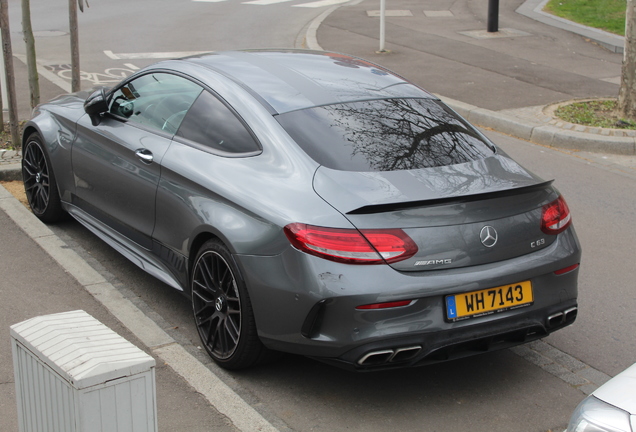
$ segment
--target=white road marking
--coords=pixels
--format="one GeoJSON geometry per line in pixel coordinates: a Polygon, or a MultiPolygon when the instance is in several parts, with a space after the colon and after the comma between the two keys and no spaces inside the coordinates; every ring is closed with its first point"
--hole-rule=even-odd
{"type": "Polygon", "coordinates": [[[103,52],[110,58],[114,60],[146,59],[169,59],[185,57],[194,55],[198,55],[210,52],[208,51],[196,51],[174,52],[157,52],[135,53],[114,53],[108,49],[103,52]]]}
{"type": "Polygon", "coordinates": [[[621,83],[621,77],[619,76],[617,77],[610,78],[606,78],[600,79],[603,81],[611,83],[620,85],[621,83]]]}
{"type": "Polygon", "coordinates": [[[212,3],[228,1],[229,0],[191,0],[194,2],[208,2],[212,3]]]}
{"type": "Polygon", "coordinates": [[[125,66],[129,69],[134,70],[139,70],[139,67],[138,67],[133,64],[129,63],[125,63],[124,66],[125,66]]]}
{"type": "Polygon", "coordinates": [[[254,1],[242,2],[243,4],[258,5],[268,5],[293,1],[291,0],[252,0],[254,1]]]}
{"type": "Polygon", "coordinates": [[[449,10],[445,10],[435,11],[434,11],[427,10],[423,11],[426,17],[454,17],[453,13],[449,10]]]}
{"type": "Polygon", "coordinates": [[[292,5],[292,7],[316,8],[336,5],[346,3],[350,0],[320,0],[313,2],[300,4],[296,5],[292,5]]]}
{"type": "MultiPolygon", "coordinates": [[[[40,75],[59,87],[66,93],[71,93],[71,82],[67,81],[60,77],[56,74],[46,69],[46,67],[38,62],[37,66],[37,70],[40,75]]],[[[14,57],[18,58],[21,61],[26,65],[26,56],[24,55],[14,53],[14,57]]],[[[3,94],[7,92],[3,92],[3,94]]]]}
{"type": "MultiPolygon", "coordinates": [[[[411,11],[409,10],[385,10],[385,16],[388,17],[412,17],[413,15],[411,11]]],[[[367,12],[367,16],[370,17],[380,17],[381,15],[381,11],[379,10],[368,10],[367,12]]]]}

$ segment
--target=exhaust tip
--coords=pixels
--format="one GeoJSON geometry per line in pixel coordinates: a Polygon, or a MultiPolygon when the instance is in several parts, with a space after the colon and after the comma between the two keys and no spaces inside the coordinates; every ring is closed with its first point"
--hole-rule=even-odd
{"type": "Polygon", "coordinates": [[[547,323],[548,327],[554,327],[559,325],[563,323],[565,318],[565,314],[563,312],[559,312],[557,313],[552,315],[547,318],[547,323]]]}
{"type": "Polygon", "coordinates": [[[394,352],[393,350],[383,350],[379,351],[375,351],[365,354],[358,362],[359,365],[366,366],[370,366],[382,364],[387,362],[393,356],[394,352]]]}
{"type": "Polygon", "coordinates": [[[569,309],[568,308],[565,312],[564,310],[565,320],[566,322],[570,322],[575,320],[577,316],[578,310],[578,308],[577,307],[573,307],[569,309]]]}
{"type": "Polygon", "coordinates": [[[393,356],[389,361],[392,362],[396,362],[407,361],[412,359],[421,351],[421,346],[417,345],[419,346],[406,347],[395,350],[395,354],[393,356]]]}

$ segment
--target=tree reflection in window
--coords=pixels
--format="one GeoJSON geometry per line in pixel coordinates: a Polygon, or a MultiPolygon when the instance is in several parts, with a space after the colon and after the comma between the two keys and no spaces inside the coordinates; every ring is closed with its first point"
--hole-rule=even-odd
{"type": "Polygon", "coordinates": [[[334,169],[354,171],[395,171],[454,165],[484,158],[494,153],[493,148],[477,132],[438,101],[429,99],[386,99],[325,106],[280,115],[279,121],[308,154],[321,164],[334,169]]]}

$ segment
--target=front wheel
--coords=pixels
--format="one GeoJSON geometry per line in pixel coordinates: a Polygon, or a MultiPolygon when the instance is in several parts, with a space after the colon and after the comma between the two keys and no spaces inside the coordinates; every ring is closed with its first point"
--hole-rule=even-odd
{"type": "Polygon", "coordinates": [[[38,133],[32,133],[28,138],[23,149],[22,170],[22,174],[27,200],[32,211],[38,218],[44,222],[56,222],[63,218],[64,214],[62,207],[55,177],[49,156],[41,138],[38,133]]]}
{"type": "Polygon", "coordinates": [[[213,360],[223,368],[236,370],[253,366],[262,362],[268,355],[268,350],[263,346],[258,337],[250,300],[244,283],[239,276],[239,271],[228,249],[220,241],[212,240],[204,244],[197,255],[193,269],[191,281],[193,310],[196,326],[203,345],[213,360]]]}

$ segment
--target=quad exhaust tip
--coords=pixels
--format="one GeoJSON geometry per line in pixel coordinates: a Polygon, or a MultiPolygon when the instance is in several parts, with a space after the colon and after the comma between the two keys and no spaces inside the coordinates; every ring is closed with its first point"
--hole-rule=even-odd
{"type": "Polygon", "coordinates": [[[402,347],[402,348],[373,351],[366,354],[358,360],[358,364],[362,366],[373,366],[388,363],[393,363],[411,360],[413,358],[420,352],[422,346],[418,346],[402,347]]]}

